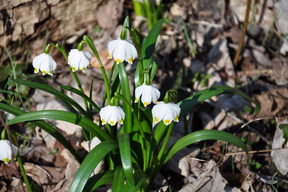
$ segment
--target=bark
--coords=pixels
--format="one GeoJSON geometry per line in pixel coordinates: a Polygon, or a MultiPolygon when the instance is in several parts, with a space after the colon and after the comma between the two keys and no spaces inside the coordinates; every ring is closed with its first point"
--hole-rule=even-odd
{"type": "Polygon", "coordinates": [[[116,26],[122,12],[123,0],[41,0],[0,0],[0,55],[2,55],[0,63],[0,68],[4,61],[8,59],[4,46],[19,63],[25,61],[28,49],[32,54],[30,58],[40,53],[39,50],[43,49],[45,37],[48,32],[48,42],[60,42],[63,44],[72,44],[80,37],[85,34],[92,32],[94,28],[98,25],[103,29],[111,30],[112,26],[116,26]]]}

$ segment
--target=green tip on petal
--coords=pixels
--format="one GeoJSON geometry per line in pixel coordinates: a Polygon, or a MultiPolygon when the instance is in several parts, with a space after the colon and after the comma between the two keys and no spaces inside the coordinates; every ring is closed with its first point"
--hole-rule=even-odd
{"type": "Polygon", "coordinates": [[[109,124],[113,126],[115,125],[115,122],[114,121],[110,121],[109,124]]]}
{"type": "Polygon", "coordinates": [[[103,119],[101,119],[102,124],[105,125],[106,123],[107,122],[103,119]]]}
{"type": "Polygon", "coordinates": [[[148,102],[145,102],[142,104],[146,107],[148,104],[148,102]]]}
{"type": "Polygon", "coordinates": [[[4,158],[3,161],[4,159],[4,163],[7,163],[5,164],[9,163],[9,158],[4,158]]]}
{"type": "Polygon", "coordinates": [[[132,64],[133,60],[131,57],[129,60],[128,58],[128,62],[132,64]]]}
{"type": "Polygon", "coordinates": [[[159,120],[155,115],[154,120],[154,121],[156,124],[159,120]]]}
{"type": "Polygon", "coordinates": [[[46,71],[42,71],[42,73],[44,76],[47,72],[46,71]]]}
{"type": "Polygon", "coordinates": [[[117,59],[115,60],[118,65],[121,61],[120,59],[119,59],[117,59]]]}
{"type": "Polygon", "coordinates": [[[50,71],[49,74],[52,75],[53,75],[53,71],[50,71]]]}
{"type": "Polygon", "coordinates": [[[177,115],[174,120],[176,122],[180,121],[179,120],[179,117],[177,115]]]}
{"type": "Polygon", "coordinates": [[[71,67],[72,71],[75,72],[77,70],[76,67],[71,67]]]}
{"type": "Polygon", "coordinates": [[[84,66],[81,70],[84,72],[86,69],[84,66]]]}
{"type": "Polygon", "coordinates": [[[122,126],[123,123],[123,119],[120,119],[119,122],[122,126]]]}
{"type": "Polygon", "coordinates": [[[139,100],[139,98],[135,98],[134,102],[137,103],[139,100]]]}
{"type": "Polygon", "coordinates": [[[34,70],[34,73],[38,73],[39,71],[38,67],[37,69],[36,67],[34,70]]]}
{"type": "Polygon", "coordinates": [[[170,120],[166,119],[165,121],[164,119],[164,124],[167,125],[171,124],[170,123],[170,120]]]}

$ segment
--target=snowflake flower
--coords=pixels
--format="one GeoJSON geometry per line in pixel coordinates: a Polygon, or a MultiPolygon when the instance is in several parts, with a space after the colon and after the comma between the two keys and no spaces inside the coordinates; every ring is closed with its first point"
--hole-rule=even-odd
{"type": "Polygon", "coordinates": [[[151,103],[152,102],[156,104],[158,103],[158,100],[160,96],[160,91],[156,88],[155,87],[150,85],[146,85],[144,82],[143,84],[135,89],[135,103],[137,103],[139,101],[140,97],[142,102],[145,107],[151,103]]]}
{"type": "Polygon", "coordinates": [[[118,123],[123,124],[124,118],[125,118],[125,114],[123,110],[118,106],[111,106],[110,105],[103,107],[100,111],[100,118],[103,125],[105,125],[107,123],[113,126],[118,122],[118,123]]]}
{"type": "Polygon", "coordinates": [[[86,69],[89,65],[92,57],[90,53],[85,51],[80,51],[77,49],[73,49],[69,52],[68,59],[68,63],[71,67],[72,71],[74,72],[79,69],[83,71],[87,70],[86,69]]]}
{"type": "Polygon", "coordinates": [[[180,107],[176,104],[172,102],[166,103],[165,103],[162,101],[161,101],[152,108],[153,121],[154,123],[158,123],[159,121],[163,120],[163,121],[165,125],[169,125],[172,121],[177,122],[179,121],[180,107]]]}
{"type": "Polygon", "coordinates": [[[45,53],[42,53],[34,58],[32,64],[34,68],[34,72],[37,73],[39,72],[39,70],[41,71],[43,75],[47,74],[52,75],[54,70],[55,70],[57,65],[56,63],[50,55],[45,53]]]}
{"type": "Polygon", "coordinates": [[[137,51],[135,47],[132,43],[132,42],[128,40],[123,40],[119,39],[117,40],[113,40],[109,42],[108,47],[109,55],[108,53],[108,58],[110,59],[113,57],[117,64],[124,61],[124,60],[131,64],[132,64],[134,59],[138,56],[137,53],[137,51]]]}

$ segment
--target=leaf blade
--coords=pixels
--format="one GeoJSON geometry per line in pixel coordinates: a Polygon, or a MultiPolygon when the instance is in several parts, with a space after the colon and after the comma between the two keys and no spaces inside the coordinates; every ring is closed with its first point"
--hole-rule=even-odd
{"type": "Polygon", "coordinates": [[[119,133],[118,136],[119,145],[120,153],[121,160],[124,172],[125,175],[129,183],[133,186],[135,185],[135,181],[134,180],[132,164],[131,155],[131,151],[129,134],[125,133],[119,133]]]}
{"type": "Polygon", "coordinates": [[[163,164],[164,164],[175,154],[182,149],[189,145],[200,141],[209,140],[220,140],[228,142],[232,144],[241,148],[248,154],[248,151],[245,144],[243,143],[241,139],[227,132],[215,130],[201,130],[189,134],[181,138],[174,143],[170,148],[166,150],[164,155],[163,156],[162,161],[164,158],[163,164]]]}
{"type": "MultiPolygon", "coordinates": [[[[66,148],[70,151],[70,153],[74,155],[79,162],[82,162],[83,160],[74,148],[60,132],[52,126],[44,121],[40,121],[42,120],[33,122],[32,123],[44,130],[52,136],[57,140],[66,148]]],[[[0,103],[0,109],[16,116],[23,115],[21,114],[26,114],[28,113],[19,109],[3,103],[0,103]]]]}
{"type": "Polygon", "coordinates": [[[143,69],[149,69],[150,63],[151,63],[151,59],[155,48],[157,38],[161,30],[164,21],[162,18],[155,23],[153,27],[143,41],[141,53],[143,60],[143,69]]]}
{"type": "Polygon", "coordinates": [[[59,120],[69,122],[80,126],[96,136],[102,141],[106,140],[110,140],[110,138],[108,134],[104,132],[101,128],[92,121],[89,119],[77,114],[71,112],[55,110],[44,110],[42,111],[38,111],[26,113],[18,116],[8,122],[7,124],[10,125],[21,122],[27,121],[31,121],[48,119],[59,120]]]}
{"type": "Polygon", "coordinates": [[[216,96],[222,94],[233,94],[238,95],[255,104],[254,114],[258,114],[260,109],[260,107],[259,103],[255,101],[245,93],[238,89],[226,86],[216,86],[214,87],[208,88],[204,90],[200,91],[185,99],[179,102],[178,105],[180,106],[181,110],[180,116],[182,116],[186,114],[188,112],[195,106],[200,103],[214,96],[216,96]]]}
{"type": "Polygon", "coordinates": [[[90,152],[86,157],[80,166],[74,178],[70,187],[69,192],[78,192],[83,191],[84,188],[90,176],[100,161],[110,152],[118,147],[116,141],[110,140],[101,143],[92,149],[90,152]]]}
{"type": "Polygon", "coordinates": [[[87,112],[76,102],[72,99],[63,93],[51,87],[46,84],[42,83],[29,81],[21,79],[11,79],[11,81],[15,82],[15,83],[23,85],[44,91],[51,94],[55,96],[64,103],[67,108],[72,112],[76,113],[77,111],[71,106],[73,106],[80,111],[83,115],[88,116],[87,112]]]}

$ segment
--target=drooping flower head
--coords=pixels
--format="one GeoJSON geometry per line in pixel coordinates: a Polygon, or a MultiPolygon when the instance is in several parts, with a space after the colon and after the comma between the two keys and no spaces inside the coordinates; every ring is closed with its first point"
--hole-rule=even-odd
{"type": "Polygon", "coordinates": [[[56,63],[50,55],[46,53],[43,53],[37,56],[33,59],[32,64],[34,68],[34,73],[38,73],[39,71],[40,70],[44,76],[46,74],[52,75],[54,70],[56,69],[57,65],[56,63]]]}
{"type": "Polygon", "coordinates": [[[111,125],[112,126],[114,126],[117,122],[121,124],[122,125],[124,121],[125,117],[125,114],[122,108],[118,106],[114,106],[108,105],[104,107],[100,110],[100,118],[103,125],[105,125],[107,123],[111,125]]]}
{"type": "Polygon", "coordinates": [[[17,154],[18,148],[12,144],[11,144],[9,140],[0,140],[0,161],[4,161],[5,164],[9,163],[9,162],[12,158],[13,154],[15,156],[17,154]]]}
{"type": "Polygon", "coordinates": [[[172,102],[166,103],[162,101],[161,101],[152,108],[153,122],[156,123],[160,122],[162,119],[165,125],[169,125],[172,121],[177,122],[179,121],[180,109],[180,107],[176,104],[172,102]]]}
{"type": "Polygon", "coordinates": [[[140,97],[142,102],[145,107],[151,103],[152,102],[156,104],[158,103],[158,100],[160,96],[160,91],[158,89],[151,85],[146,85],[146,83],[141,84],[143,85],[137,87],[135,90],[135,103],[137,103],[139,101],[140,97]]]}
{"type": "Polygon", "coordinates": [[[113,40],[108,43],[108,53],[109,51],[108,58],[110,59],[113,57],[116,63],[118,64],[124,61],[124,60],[131,64],[132,64],[134,59],[138,56],[137,51],[135,47],[131,41],[127,40],[117,39],[118,40],[113,40]]]}
{"type": "Polygon", "coordinates": [[[71,67],[72,71],[74,72],[79,69],[83,71],[87,70],[86,69],[89,65],[92,57],[90,53],[85,51],[80,51],[77,49],[73,49],[69,52],[68,59],[68,63],[71,67]]]}

